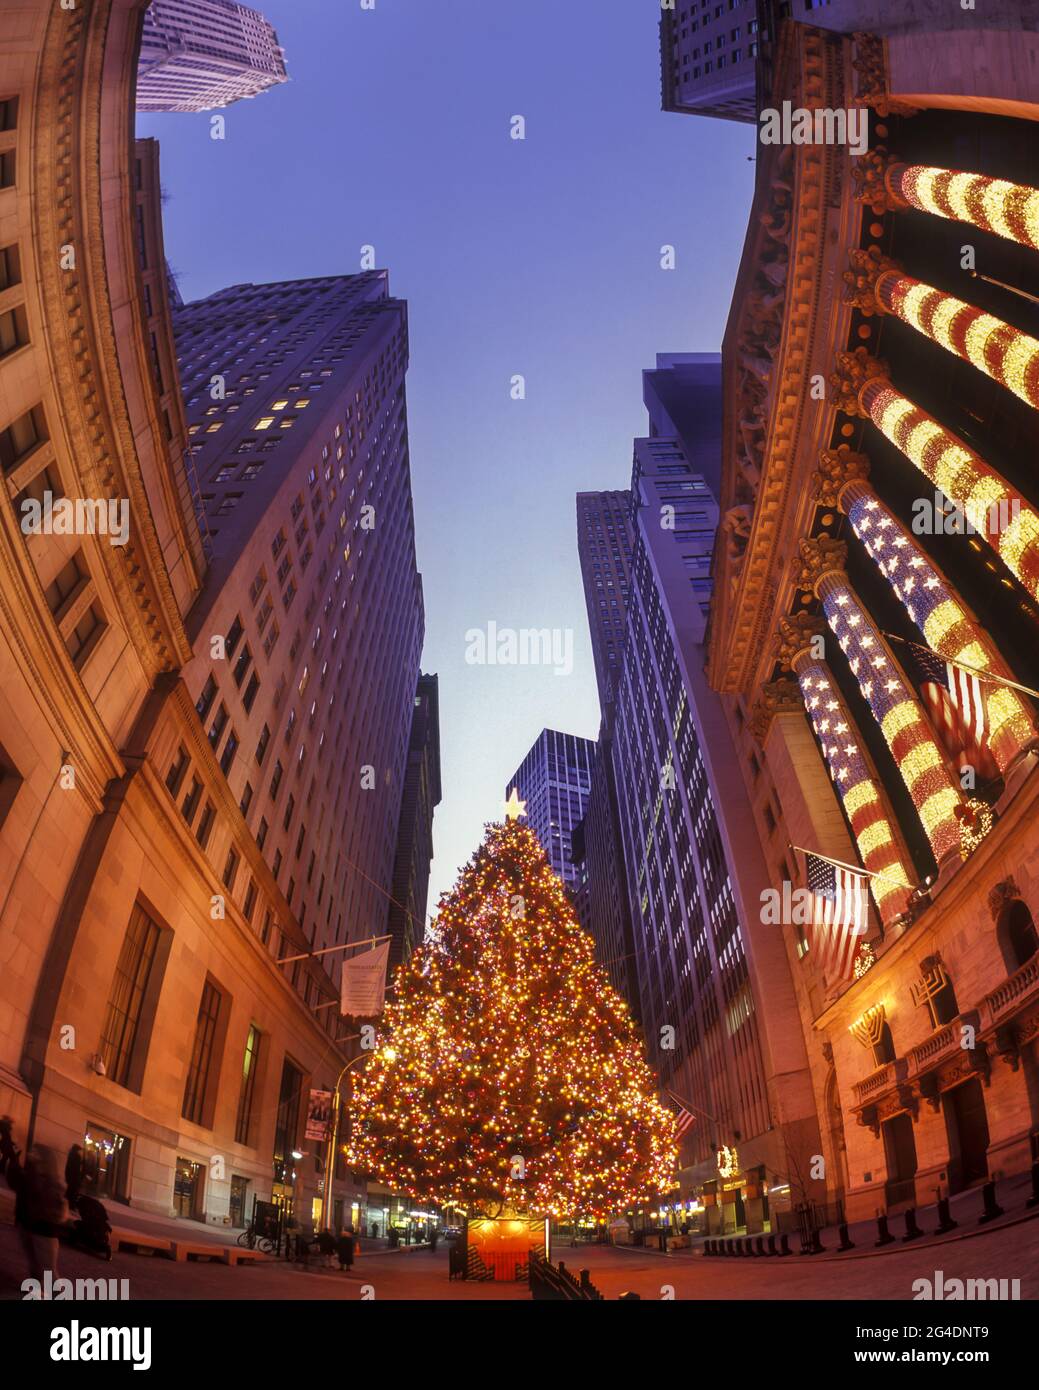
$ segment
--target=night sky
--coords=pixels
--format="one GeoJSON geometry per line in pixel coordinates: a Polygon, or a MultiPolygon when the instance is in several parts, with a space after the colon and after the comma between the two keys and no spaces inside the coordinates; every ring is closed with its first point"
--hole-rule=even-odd
{"type": "Polygon", "coordinates": [[[140,116],[138,133],[160,138],[167,252],[186,300],[227,285],[356,272],[362,245],[371,243],[410,315],[409,423],[418,553],[427,610],[423,670],[439,672],[444,799],[436,814],[430,910],[482,837],[483,822],[500,818],[502,786],[545,724],[595,738],[598,706],[576,544],[575,491],[628,486],[632,438],[645,432],[640,373],[659,352],[718,351],[742,243],[752,189],[753,126],[661,113],[656,0],[567,3],[563,0],[378,0],[372,12],[355,0],[253,0],[279,31],[291,81],[226,110],[227,140],[209,139],[209,115],[140,116]],[[465,632],[493,621],[500,627],[574,629],[574,671],[567,677],[543,667],[467,666],[465,632]],[[509,399],[513,374],[526,377],[526,400],[509,399]],[[676,270],[659,268],[664,243],[676,247],[676,270]],[[509,139],[514,115],[526,118],[526,141],[509,139]]]}

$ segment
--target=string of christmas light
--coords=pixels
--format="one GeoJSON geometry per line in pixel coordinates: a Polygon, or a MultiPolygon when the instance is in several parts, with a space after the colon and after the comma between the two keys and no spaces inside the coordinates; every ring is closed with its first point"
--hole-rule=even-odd
{"type": "Polygon", "coordinates": [[[879,430],[951,501],[959,505],[979,536],[986,540],[1033,597],[1039,597],[1039,515],[986,463],[962,441],[897,390],[884,378],[875,378],[867,383],[860,394],[860,405],[879,430]]]}
{"type": "Polygon", "coordinates": [[[898,271],[890,270],[882,272],[876,281],[875,296],[880,305],[925,336],[976,367],[1034,407],[1039,405],[1039,341],[985,312],[949,294],[898,271]]]}
{"type": "Polygon", "coordinates": [[[898,885],[911,883],[877,783],[864,756],[854,724],[827,664],[804,651],[796,655],[793,666],[809,717],[852,830],[864,868],[884,878],[870,878],[870,887],[885,928],[906,911],[909,893],[898,885]]]}
{"type": "Polygon", "coordinates": [[[886,172],[885,182],[889,191],[909,205],[937,216],[970,224],[1030,247],[1039,250],[1039,189],[983,175],[928,166],[893,163],[886,172]]]}
{"type": "MultiPolygon", "coordinates": [[[[969,617],[950,586],[919,545],[900,524],[864,480],[854,480],[843,487],[839,501],[857,535],[933,651],[949,659],[967,664],[977,670],[1010,677],[1011,673],[976,621],[969,617]]],[[[989,731],[988,744],[1002,773],[1034,736],[1030,709],[1013,689],[992,683],[984,688],[989,731]]]]}
{"type": "Polygon", "coordinates": [[[411,1197],[495,1216],[504,1211],[604,1217],[673,1188],[677,1151],[674,1114],[661,1103],[637,1028],[622,1000],[594,959],[594,942],[579,928],[562,885],[531,830],[512,821],[488,827],[484,843],[465,868],[453,893],[441,899],[434,936],[398,969],[375,1051],[357,1077],[348,1162],[411,1197]]]}
{"type": "Polygon", "coordinates": [[[938,862],[960,846],[960,830],[957,809],[964,801],[951,776],[922,709],[899,670],[879,632],[852,590],[846,576],[830,571],[815,584],[826,618],[848,659],[850,667],[896,761],[938,862]]]}

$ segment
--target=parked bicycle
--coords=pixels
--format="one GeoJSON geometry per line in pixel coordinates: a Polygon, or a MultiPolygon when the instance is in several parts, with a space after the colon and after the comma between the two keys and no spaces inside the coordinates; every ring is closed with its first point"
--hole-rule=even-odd
{"type": "Polygon", "coordinates": [[[259,1232],[255,1226],[250,1226],[239,1235],[237,1242],[238,1246],[255,1249],[264,1254],[273,1254],[275,1249],[273,1241],[259,1232]]]}

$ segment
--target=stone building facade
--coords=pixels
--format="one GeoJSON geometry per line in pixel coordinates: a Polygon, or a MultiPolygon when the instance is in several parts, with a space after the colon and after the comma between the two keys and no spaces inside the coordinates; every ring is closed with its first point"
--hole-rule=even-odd
{"type": "MultiPolygon", "coordinates": [[[[771,103],[868,112],[869,150],[860,160],[836,142],[760,146],[755,199],[723,351],[725,406],[721,511],[706,673],[723,702],[774,887],[805,884],[801,846],[870,871],[874,904],[853,981],[824,975],[808,929],[789,921],[781,931],[806,1041],[828,1194],[854,1220],[1028,1168],[1039,1133],[1039,937],[1036,735],[1038,494],[1026,464],[1039,442],[1035,294],[1038,281],[1034,140],[1039,94],[993,38],[995,64],[958,64],[959,29],[947,44],[916,34],[850,37],[790,24],[781,33],[771,103]],[[913,654],[928,651],[978,672],[986,729],[976,748],[936,718],[913,654]],[[978,523],[971,531],[945,525],[957,511],[978,523]]],[[[979,45],[992,38],[979,18],[979,45]]]]}

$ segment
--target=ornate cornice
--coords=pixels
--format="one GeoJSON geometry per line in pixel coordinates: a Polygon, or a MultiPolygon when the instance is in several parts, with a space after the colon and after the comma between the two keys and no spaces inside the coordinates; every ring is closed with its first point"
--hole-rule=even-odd
{"type": "Polygon", "coordinates": [[[819,458],[819,467],[812,478],[817,504],[823,507],[840,509],[842,491],[850,482],[869,479],[870,461],[864,453],[852,450],[846,445],[841,445],[837,448],[822,451],[819,458]]]}
{"type": "Polygon", "coordinates": [[[824,535],[802,539],[799,546],[799,555],[794,562],[796,580],[802,591],[815,594],[820,581],[828,574],[845,574],[848,548],[846,543],[824,535]]]}
{"type": "MultiPolygon", "coordinates": [[[[860,213],[847,195],[847,150],[822,144],[792,147],[760,147],[756,198],[723,348],[724,382],[722,508],[728,534],[718,551],[708,667],[710,683],[719,690],[751,692],[775,624],[777,606],[785,607],[786,564],[791,538],[806,529],[805,450],[813,458],[833,429],[830,408],[810,391],[813,362],[825,374],[832,349],[846,342],[850,312],[831,291],[838,247],[849,243],[860,213]]],[[[847,37],[790,25],[781,38],[774,100],[790,99],[809,108],[830,106],[847,91],[847,37]]]]}
{"type": "Polygon", "coordinates": [[[842,351],[836,355],[836,370],[829,378],[831,403],[845,414],[867,418],[867,412],[860,403],[862,390],[872,381],[878,379],[889,380],[889,368],[886,362],[871,355],[864,346],[850,351],[842,351]]]}
{"type": "Polygon", "coordinates": [[[894,115],[907,116],[915,114],[917,109],[909,104],[890,99],[889,92],[888,67],[885,40],[880,36],[869,32],[861,31],[853,34],[852,66],[858,75],[856,98],[860,103],[871,106],[879,115],[885,117],[894,115]]]}

